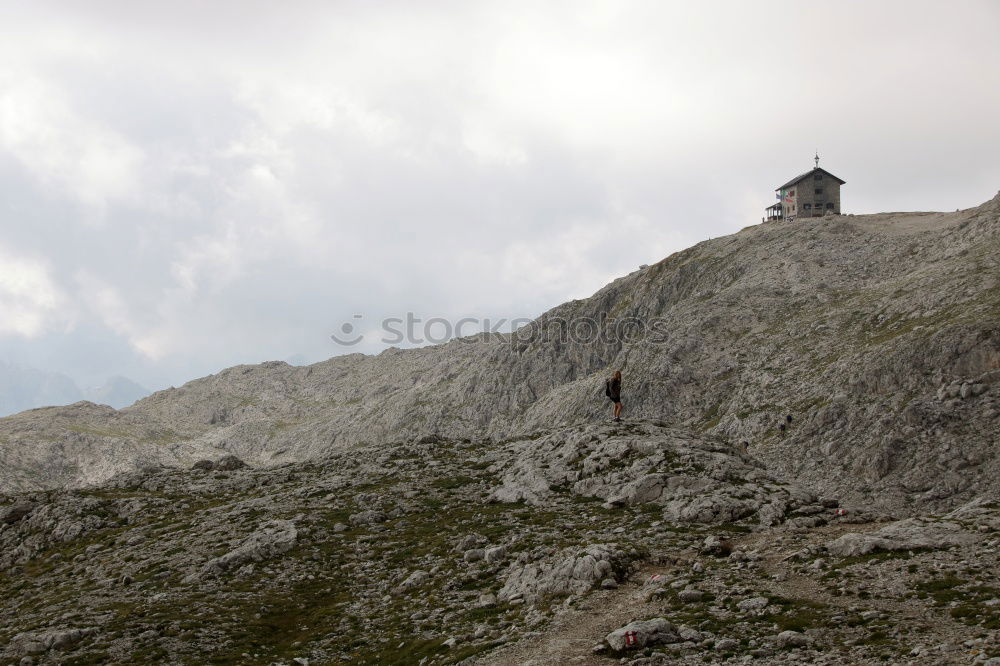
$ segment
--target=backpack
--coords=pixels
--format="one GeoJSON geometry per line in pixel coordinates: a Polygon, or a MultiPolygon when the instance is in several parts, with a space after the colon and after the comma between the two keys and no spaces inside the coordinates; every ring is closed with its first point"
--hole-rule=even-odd
{"type": "Polygon", "coordinates": [[[611,397],[610,381],[606,381],[605,384],[605,396],[607,397],[611,397]]]}

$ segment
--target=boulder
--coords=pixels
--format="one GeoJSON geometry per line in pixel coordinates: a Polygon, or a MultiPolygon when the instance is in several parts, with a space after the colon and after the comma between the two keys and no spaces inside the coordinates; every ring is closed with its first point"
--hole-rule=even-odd
{"type": "Polygon", "coordinates": [[[787,630],[778,634],[774,640],[778,648],[787,648],[804,647],[808,645],[810,641],[809,637],[802,633],[789,630],[787,630]]]}
{"type": "Polygon", "coordinates": [[[247,467],[246,463],[234,455],[226,455],[215,462],[214,467],[215,471],[233,471],[245,468],[247,467]]]}
{"type": "Polygon", "coordinates": [[[54,649],[59,650],[67,648],[79,642],[84,638],[97,632],[96,628],[55,629],[20,633],[12,638],[7,647],[7,654],[17,657],[39,654],[54,649]]]}
{"type": "Polygon", "coordinates": [[[501,562],[506,558],[507,550],[505,546],[496,546],[485,550],[483,559],[488,563],[497,563],[501,562]]]}
{"type": "Polygon", "coordinates": [[[740,645],[739,641],[731,638],[725,638],[716,641],[714,645],[715,650],[724,652],[738,649],[740,645]]]}
{"type": "Polygon", "coordinates": [[[702,641],[702,636],[701,632],[690,627],[682,625],[676,629],[679,636],[680,641],[691,642],[696,643],[702,641]]]}
{"type": "Polygon", "coordinates": [[[758,511],[757,514],[758,521],[761,525],[768,526],[773,526],[779,524],[784,517],[787,511],[787,503],[780,501],[775,501],[764,504],[758,511]]]}
{"type": "Polygon", "coordinates": [[[757,512],[760,507],[759,503],[749,500],[738,498],[724,492],[715,492],[677,499],[666,503],[663,515],[666,519],[678,522],[712,524],[717,523],[734,522],[757,512]]]}
{"type": "Polygon", "coordinates": [[[730,555],[732,551],[732,543],[726,540],[722,540],[717,536],[713,535],[709,535],[704,540],[701,548],[701,552],[715,556],[721,557],[725,557],[730,555]]]}
{"type": "Polygon", "coordinates": [[[617,506],[634,505],[652,502],[660,498],[663,493],[667,478],[661,474],[650,474],[642,477],[623,486],[615,495],[608,498],[608,503],[617,506]]]}
{"type": "Polygon", "coordinates": [[[426,582],[430,578],[430,574],[426,571],[420,570],[416,570],[409,575],[400,585],[400,589],[406,590],[418,587],[426,582]]]}
{"type": "Polygon", "coordinates": [[[737,603],[737,608],[743,612],[754,612],[763,611],[769,604],[769,600],[765,597],[752,597],[754,598],[745,599],[737,603]]]}
{"type": "Polygon", "coordinates": [[[389,519],[389,515],[384,512],[376,510],[368,510],[350,515],[349,520],[353,525],[360,526],[382,523],[389,519]]]}
{"type": "Polygon", "coordinates": [[[483,560],[485,556],[485,549],[471,549],[464,552],[463,557],[464,562],[475,562],[483,560]]]}
{"type": "Polygon", "coordinates": [[[534,506],[542,505],[550,494],[550,483],[537,471],[526,464],[517,464],[505,476],[502,485],[494,490],[487,499],[491,502],[510,503],[525,502],[534,506]]]}
{"type": "Polygon", "coordinates": [[[958,523],[950,521],[932,521],[915,518],[911,518],[892,523],[876,531],[865,533],[848,533],[824,545],[831,555],[842,557],[865,555],[875,552],[921,549],[939,549],[951,546],[974,543],[983,537],[972,532],[967,531],[958,523]]]}
{"type": "Polygon", "coordinates": [[[257,562],[272,558],[291,550],[297,542],[298,534],[293,522],[285,520],[276,520],[264,524],[258,530],[243,541],[237,548],[209,561],[203,569],[203,573],[217,573],[232,569],[250,562],[257,562]]]}
{"type": "Polygon", "coordinates": [[[624,570],[635,556],[618,549],[613,545],[598,544],[589,546],[583,550],[565,549],[552,560],[546,562],[532,563],[512,569],[498,595],[501,601],[522,597],[528,602],[533,602],[547,596],[581,594],[594,588],[607,578],[616,578],[616,573],[624,570]]]}
{"type": "Polygon", "coordinates": [[[454,550],[462,552],[475,548],[478,545],[483,541],[482,537],[474,534],[469,534],[465,536],[455,545],[454,550]]]}
{"type": "Polygon", "coordinates": [[[618,652],[634,649],[640,649],[650,646],[679,642],[680,638],[675,627],[664,618],[656,618],[651,620],[641,621],[634,621],[608,634],[605,638],[606,643],[613,651],[618,652]]]}
{"type": "Polygon", "coordinates": [[[35,508],[33,504],[25,502],[21,502],[10,506],[0,508],[0,523],[5,524],[13,524],[27,517],[35,508]]]}

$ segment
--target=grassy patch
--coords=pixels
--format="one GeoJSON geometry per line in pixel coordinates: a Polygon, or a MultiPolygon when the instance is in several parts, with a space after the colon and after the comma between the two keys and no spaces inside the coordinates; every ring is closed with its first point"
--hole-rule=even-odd
{"type": "Polygon", "coordinates": [[[915,586],[918,598],[932,597],[937,605],[943,605],[952,601],[964,598],[967,594],[959,588],[967,582],[952,575],[947,575],[940,578],[920,583],[915,586]]]}
{"type": "Polygon", "coordinates": [[[722,531],[730,533],[745,534],[753,531],[750,525],[728,522],[719,524],[715,529],[718,531],[722,531]]]}
{"type": "Polygon", "coordinates": [[[800,599],[790,599],[779,596],[770,596],[769,604],[778,606],[783,610],[779,613],[771,613],[760,616],[761,620],[777,624],[781,631],[788,630],[802,632],[812,628],[820,628],[829,622],[829,607],[821,603],[800,599]]]}
{"type": "Polygon", "coordinates": [[[463,475],[455,475],[457,476],[446,477],[434,480],[430,485],[431,487],[444,490],[450,490],[460,488],[467,485],[478,482],[475,478],[463,475]]]}
{"type": "Polygon", "coordinates": [[[474,622],[481,622],[504,614],[510,608],[505,604],[496,604],[489,606],[470,609],[464,613],[465,619],[474,622]]]}
{"type": "Polygon", "coordinates": [[[716,403],[703,413],[699,427],[702,431],[710,430],[718,425],[721,420],[722,415],[720,413],[721,403],[716,403]]]}
{"type": "Polygon", "coordinates": [[[98,437],[124,439],[130,438],[133,436],[128,432],[122,429],[98,428],[92,426],[82,425],[68,425],[67,430],[74,433],[91,435],[98,437]]]}
{"type": "Polygon", "coordinates": [[[831,561],[830,566],[831,570],[822,576],[823,579],[830,579],[841,575],[837,570],[860,564],[876,561],[903,560],[910,559],[918,554],[930,550],[923,548],[915,548],[917,549],[898,551],[880,551],[862,555],[845,557],[836,561],[831,561]]]}
{"type": "Polygon", "coordinates": [[[902,314],[897,314],[876,325],[862,328],[859,341],[869,345],[879,345],[898,337],[913,332],[916,328],[928,333],[938,328],[943,324],[948,323],[956,318],[956,307],[947,307],[929,317],[920,317],[904,318],[902,314]]]}

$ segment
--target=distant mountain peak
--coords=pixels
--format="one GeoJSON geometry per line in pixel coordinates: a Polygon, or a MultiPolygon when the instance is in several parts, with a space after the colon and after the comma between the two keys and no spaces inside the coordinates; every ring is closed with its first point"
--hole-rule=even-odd
{"type": "Polygon", "coordinates": [[[119,409],[125,407],[150,394],[149,390],[126,377],[118,375],[111,377],[100,386],[81,390],[74,380],[61,373],[46,371],[21,363],[0,361],[0,417],[6,416],[41,407],[68,405],[85,400],[119,409]]]}
{"type": "Polygon", "coordinates": [[[149,390],[128,378],[117,375],[110,377],[102,386],[85,389],[83,393],[86,399],[99,404],[105,404],[118,409],[131,405],[150,394],[149,390]]]}

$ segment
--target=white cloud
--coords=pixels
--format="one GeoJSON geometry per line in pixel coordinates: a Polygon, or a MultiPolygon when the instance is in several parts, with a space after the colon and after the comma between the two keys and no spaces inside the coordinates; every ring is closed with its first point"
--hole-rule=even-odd
{"type": "Polygon", "coordinates": [[[508,244],[500,253],[494,274],[500,283],[515,293],[537,292],[554,305],[568,298],[585,298],[622,274],[638,268],[640,261],[649,262],[657,260],[667,253],[669,248],[677,247],[695,240],[680,238],[668,229],[659,229],[647,219],[632,214],[603,220],[580,222],[563,231],[540,234],[508,244]],[[641,244],[644,252],[635,254],[636,263],[623,267],[618,258],[629,253],[637,244],[641,244]]]}
{"type": "Polygon", "coordinates": [[[66,297],[53,279],[47,266],[42,261],[16,256],[0,246],[0,335],[15,335],[30,338],[35,337],[58,325],[67,323],[70,314],[66,311],[66,297]]]}
{"type": "Polygon", "coordinates": [[[155,334],[141,321],[134,308],[129,305],[118,288],[86,270],[81,270],[76,277],[79,288],[78,292],[81,302],[111,331],[126,338],[135,349],[147,357],[154,360],[161,358],[165,350],[163,338],[155,334]]]}
{"type": "Polygon", "coordinates": [[[461,131],[462,142],[465,148],[475,155],[476,159],[483,164],[496,164],[513,167],[525,165],[528,161],[528,156],[524,147],[516,141],[504,137],[495,129],[487,126],[483,123],[470,121],[465,124],[461,131]]]}
{"type": "Polygon", "coordinates": [[[361,90],[348,90],[341,88],[324,77],[316,78],[305,77],[291,80],[284,76],[277,80],[244,75],[237,86],[236,101],[254,111],[265,128],[279,138],[303,127],[356,134],[374,145],[386,145],[398,139],[401,131],[399,121],[388,114],[373,107],[365,101],[361,90]]]}
{"type": "Polygon", "coordinates": [[[75,112],[56,84],[24,71],[0,71],[0,149],[14,156],[37,178],[64,196],[68,196],[88,205],[100,207],[134,197],[138,182],[137,172],[142,163],[143,152],[114,131],[91,122],[75,112]]]}

